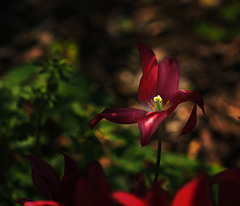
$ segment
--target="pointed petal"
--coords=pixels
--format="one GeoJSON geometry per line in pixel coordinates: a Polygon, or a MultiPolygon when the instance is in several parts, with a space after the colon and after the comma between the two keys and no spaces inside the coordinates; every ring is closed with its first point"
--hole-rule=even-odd
{"type": "Polygon", "coordinates": [[[159,63],[158,68],[158,72],[157,87],[157,91],[156,93],[160,95],[162,97],[164,104],[173,97],[173,95],[177,92],[179,87],[180,71],[180,67],[178,61],[175,59],[167,58],[165,58],[159,63]]]}
{"type": "Polygon", "coordinates": [[[59,188],[58,195],[58,201],[62,203],[64,204],[62,205],[74,205],[74,195],[76,184],[81,175],[79,170],[76,164],[68,155],[64,154],[63,153],[65,162],[64,170],[64,174],[62,178],[61,179],[61,187],[59,188]]]}
{"type": "Polygon", "coordinates": [[[63,153],[64,157],[64,174],[61,180],[61,182],[65,182],[66,180],[66,182],[70,180],[71,181],[73,180],[74,181],[80,178],[81,175],[76,163],[75,162],[74,160],[67,155],[63,153]]]}
{"type": "Polygon", "coordinates": [[[32,177],[33,183],[37,190],[43,195],[45,199],[54,200],[58,198],[56,196],[57,192],[57,188],[59,188],[60,184],[60,180],[57,173],[56,172],[49,164],[37,157],[33,155],[26,155],[26,157],[29,161],[30,160],[32,172],[32,177]]]}
{"type": "Polygon", "coordinates": [[[90,124],[90,128],[93,129],[100,120],[104,118],[112,122],[122,124],[128,124],[137,123],[138,119],[139,119],[145,116],[147,112],[143,110],[132,108],[106,108],[102,113],[98,114],[96,114],[94,118],[91,120],[90,124]]]}
{"type": "Polygon", "coordinates": [[[197,90],[191,91],[193,92],[186,90],[180,90],[174,95],[170,101],[171,106],[167,109],[167,111],[169,114],[172,113],[179,104],[187,101],[191,101],[192,103],[196,104],[200,107],[204,114],[205,114],[204,109],[204,103],[201,95],[197,90]]]}
{"type": "Polygon", "coordinates": [[[182,131],[180,136],[183,135],[184,135],[192,131],[194,128],[197,122],[197,113],[196,109],[197,107],[195,103],[194,106],[190,116],[182,131]]]}
{"type": "Polygon", "coordinates": [[[185,185],[178,191],[177,192],[172,202],[172,206],[204,206],[212,206],[210,199],[210,183],[209,178],[204,174],[202,174],[200,175],[189,182],[185,185]]]}
{"type": "Polygon", "coordinates": [[[165,111],[158,111],[156,112],[152,112],[148,113],[142,118],[138,120],[138,124],[141,132],[141,145],[144,146],[148,144],[150,138],[154,133],[158,127],[161,122],[168,116],[168,113],[165,111]]]}
{"type": "Polygon", "coordinates": [[[142,200],[139,198],[131,194],[124,192],[118,191],[120,192],[114,192],[113,194],[113,198],[121,204],[121,205],[126,206],[151,206],[149,205],[143,200],[142,200]]]}
{"type": "Polygon", "coordinates": [[[109,206],[113,205],[110,197],[111,193],[111,189],[107,181],[102,168],[100,164],[96,161],[92,163],[84,170],[84,171],[81,178],[78,180],[76,189],[75,200],[75,206],[80,206],[84,205],[93,206],[97,205],[102,206],[109,206]]]}
{"type": "Polygon", "coordinates": [[[156,90],[157,78],[158,66],[156,57],[154,53],[148,46],[143,43],[138,42],[137,45],[140,54],[142,67],[143,74],[141,78],[138,90],[138,94],[139,100],[145,107],[148,107],[148,102],[156,96],[156,90]]]}

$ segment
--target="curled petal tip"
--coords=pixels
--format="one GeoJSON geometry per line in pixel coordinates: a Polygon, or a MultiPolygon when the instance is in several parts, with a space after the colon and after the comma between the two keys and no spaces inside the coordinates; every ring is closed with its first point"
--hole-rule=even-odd
{"type": "Polygon", "coordinates": [[[89,124],[89,127],[92,129],[96,126],[99,121],[103,118],[100,114],[96,114],[89,124]]]}
{"type": "Polygon", "coordinates": [[[196,125],[197,121],[197,113],[196,111],[197,107],[195,103],[194,106],[190,116],[181,133],[180,136],[184,135],[192,131],[196,125]]]}

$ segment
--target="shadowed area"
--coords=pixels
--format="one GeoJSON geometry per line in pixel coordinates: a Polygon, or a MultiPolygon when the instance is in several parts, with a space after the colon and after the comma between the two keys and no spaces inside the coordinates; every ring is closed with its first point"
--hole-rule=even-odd
{"type": "MultiPolygon", "coordinates": [[[[4,168],[0,183],[4,185],[7,181],[8,170],[11,166],[9,159],[18,160],[17,152],[35,152],[43,155],[44,151],[50,154],[50,150],[68,151],[68,146],[74,150],[89,153],[89,160],[76,154],[75,159],[87,162],[100,157],[102,163],[106,166],[116,163],[119,156],[123,156],[127,159],[132,150],[125,152],[117,146],[135,142],[127,135],[140,138],[140,132],[134,124],[132,133],[113,124],[103,123],[105,129],[94,130],[91,134],[88,124],[95,113],[100,113],[106,107],[122,108],[127,107],[144,109],[138,99],[138,86],[142,74],[141,61],[137,47],[136,42],[143,42],[152,48],[157,58],[158,62],[165,57],[170,57],[178,60],[181,70],[180,85],[179,89],[196,90],[200,92],[203,97],[205,105],[205,117],[198,108],[198,121],[195,129],[190,134],[179,137],[182,129],[192,111],[193,105],[189,103],[180,104],[173,114],[164,120],[163,151],[174,152],[209,163],[215,163],[229,167],[240,167],[240,81],[240,57],[239,53],[240,43],[240,3],[236,0],[225,1],[215,0],[200,0],[196,1],[184,0],[142,0],[138,1],[126,0],[83,0],[79,1],[71,0],[14,0],[1,2],[0,11],[0,74],[3,82],[0,86],[1,124],[3,128],[0,132],[0,144],[3,148],[1,152],[4,157],[11,153],[8,159],[1,159],[0,168],[4,168]],[[24,87],[33,83],[35,99],[27,99],[30,89],[26,89],[17,104],[13,106],[7,103],[14,101],[14,95],[20,91],[12,86],[14,82],[24,87]],[[49,60],[48,65],[52,73],[42,79],[38,79],[37,75],[32,67],[26,65],[23,73],[20,65],[36,64],[37,71],[40,63],[49,60]],[[22,137],[35,135],[39,139],[42,135],[46,140],[41,143],[46,145],[39,149],[28,148],[28,140],[22,137]],[[114,160],[110,160],[111,149],[99,149],[99,145],[107,145],[114,141],[114,150],[117,154],[114,160]],[[76,69],[71,84],[67,80],[69,76],[68,71],[61,73],[63,65],[68,68],[72,66],[76,69]],[[15,143],[9,143],[12,137],[24,140],[15,151],[15,143]],[[5,76],[15,68],[19,71],[6,81],[5,76]],[[25,113],[19,113],[9,112],[9,107],[22,109],[25,113]],[[23,124],[17,124],[23,117],[27,119],[23,124]],[[13,116],[17,116],[17,120],[6,121],[13,116]],[[43,84],[46,94],[39,89],[43,84]],[[55,146],[48,147],[46,142],[50,143],[55,146]],[[94,145],[98,149],[92,149],[92,141],[94,145]],[[52,68],[59,67],[57,72],[52,68]],[[55,105],[55,113],[51,105],[55,105]],[[59,96],[63,95],[64,101],[59,96]],[[84,147],[79,145],[84,142],[84,147]],[[67,58],[65,62],[60,61],[67,58]],[[13,128],[15,124],[19,126],[13,128]],[[62,82],[58,83],[59,78],[62,82]]],[[[132,175],[138,168],[123,161],[132,175]]],[[[150,146],[156,150],[157,135],[150,141],[150,146]]],[[[152,167],[147,157],[143,167],[148,168],[152,167]]],[[[109,169],[109,174],[118,172],[109,169]]],[[[132,162],[139,158],[137,153],[132,162]]],[[[114,187],[118,183],[113,181],[114,187]]]]}

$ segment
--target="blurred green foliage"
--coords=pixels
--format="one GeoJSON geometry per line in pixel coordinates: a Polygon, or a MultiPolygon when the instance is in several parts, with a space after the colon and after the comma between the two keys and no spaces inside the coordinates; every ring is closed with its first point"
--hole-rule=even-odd
{"type": "Polygon", "coordinates": [[[211,20],[199,21],[201,22],[196,23],[195,28],[196,33],[208,40],[214,42],[229,40],[234,38],[239,35],[240,31],[239,25],[240,21],[240,3],[237,1],[233,1],[232,3],[224,5],[219,9],[217,11],[214,15],[215,18],[211,18],[211,20]]]}
{"type": "MultiPolygon", "coordinates": [[[[76,70],[78,63],[77,59],[78,53],[76,45],[72,41],[64,44],[54,43],[49,50],[49,58],[41,62],[27,64],[14,68],[2,77],[0,83],[0,140],[1,152],[0,165],[1,169],[0,182],[0,193],[1,205],[14,205],[14,199],[25,197],[32,199],[42,199],[32,185],[30,166],[29,162],[24,158],[24,154],[35,154],[51,164],[61,176],[63,169],[63,158],[60,152],[65,152],[74,158],[82,171],[92,160],[99,160],[104,167],[108,179],[113,189],[121,189],[130,191],[136,183],[138,173],[144,174],[147,184],[150,185],[153,179],[156,151],[150,147],[141,147],[139,141],[139,129],[128,125],[119,125],[104,120],[92,131],[89,127],[89,123],[92,117],[106,107],[113,104],[113,99],[101,88],[76,70]]],[[[181,155],[164,152],[162,156],[161,176],[167,180],[165,185],[168,190],[172,194],[185,182],[194,176],[201,170],[206,171],[210,176],[222,170],[218,166],[206,165],[196,160],[191,160],[181,155]]]]}

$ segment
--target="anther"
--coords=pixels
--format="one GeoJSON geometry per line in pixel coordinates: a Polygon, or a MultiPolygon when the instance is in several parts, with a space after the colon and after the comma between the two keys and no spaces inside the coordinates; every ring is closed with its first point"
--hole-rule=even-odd
{"type": "Polygon", "coordinates": [[[150,100],[152,107],[153,105],[154,110],[156,108],[154,103],[152,99],[151,98],[151,102],[150,100]]]}
{"type": "Polygon", "coordinates": [[[153,111],[154,113],[155,109],[151,104],[148,104],[152,111],[153,111]]]}
{"type": "Polygon", "coordinates": [[[163,109],[163,111],[164,109],[165,111],[168,106],[170,102],[169,100],[168,100],[165,105],[163,109]]]}

